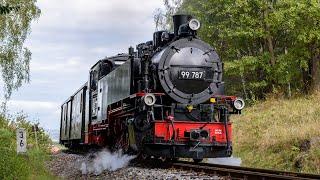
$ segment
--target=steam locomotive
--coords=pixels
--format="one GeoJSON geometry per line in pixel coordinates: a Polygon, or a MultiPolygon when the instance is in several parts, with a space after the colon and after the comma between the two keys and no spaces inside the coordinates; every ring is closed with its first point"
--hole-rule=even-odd
{"type": "Polygon", "coordinates": [[[244,101],[236,96],[224,96],[224,84],[222,80],[223,64],[215,50],[197,37],[197,31],[200,27],[200,22],[189,15],[173,15],[174,32],[158,31],[153,34],[153,41],[138,44],[135,49],[130,47],[129,52],[102,59],[92,66],[89,72],[89,79],[80,89],[62,104],[61,109],[60,143],[71,148],[89,145],[105,146],[114,150],[121,149],[126,152],[132,152],[154,157],[173,158],[191,158],[198,162],[204,158],[215,157],[229,157],[232,153],[232,128],[229,120],[230,114],[239,114],[244,107],[244,101]]]}

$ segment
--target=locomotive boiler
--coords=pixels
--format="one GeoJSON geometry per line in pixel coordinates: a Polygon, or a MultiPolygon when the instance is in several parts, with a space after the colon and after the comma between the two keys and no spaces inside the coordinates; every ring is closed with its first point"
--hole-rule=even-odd
{"type": "Polygon", "coordinates": [[[130,47],[128,53],[124,53],[102,59],[92,66],[89,72],[89,80],[61,106],[61,116],[60,143],[71,148],[90,145],[106,146],[113,150],[121,149],[126,152],[142,154],[146,156],[160,157],[172,159],[179,158],[191,158],[198,162],[204,158],[213,157],[229,157],[232,153],[232,124],[229,119],[231,114],[240,114],[245,102],[240,98],[224,95],[224,84],[222,80],[223,64],[214,48],[197,37],[197,31],[200,27],[200,22],[189,15],[174,15],[173,20],[174,32],[164,31],[158,31],[153,34],[153,40],[138,44],[135,49],[130,47]]]}

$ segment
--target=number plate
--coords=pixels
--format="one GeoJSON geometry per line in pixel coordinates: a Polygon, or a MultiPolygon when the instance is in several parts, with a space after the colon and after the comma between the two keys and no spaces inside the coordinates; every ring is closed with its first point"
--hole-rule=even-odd
{"type": "Polygon", "coordinates": [[[179,71],[179,73],[178,78],[181,79],[190,79],[201,80],[205,79],[205,71],[192,71],[186,70],[183,70],[179,71]]]}
{"type": "Polygon", "coordinates": [[[27,150],[26,132],[26,130],[22,128],[18,128],[20,129],[17,129],[16,133],[17,141],[17,153],[25,153],[27,150]]]}

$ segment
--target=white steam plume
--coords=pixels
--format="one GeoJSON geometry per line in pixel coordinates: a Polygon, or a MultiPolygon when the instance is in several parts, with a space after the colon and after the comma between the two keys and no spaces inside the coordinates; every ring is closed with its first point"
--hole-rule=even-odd
{"type": "Polygon", "coordinates": [[[137,156],[130,156],[122,153],[122,150],[112,153],[106,149],[101,151],[94,154],[94,158],[90,160],[90,156],[88,157],[86,162],[82,162],[80,169],[83,175],[84,174],[88,174],[93,173],[97,175],[101,174],[104,170],[113,171],[124,167],[128,165],[130,161],[131,160],[135,158],[137,156]]]}

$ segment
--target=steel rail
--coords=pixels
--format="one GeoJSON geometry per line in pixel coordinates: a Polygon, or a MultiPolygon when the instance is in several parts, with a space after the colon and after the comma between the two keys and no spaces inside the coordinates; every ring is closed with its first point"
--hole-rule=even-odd
{"type": "Polygon", "coordinates": [[[312,180],[316,179],[320,180],[320,175],[291,172],[282,171],[266,169],[262,169],[243,167],[213,164],[201,163],[197,163],[182,161],[172,162],[170,166],[178,169],[178,168],[186,170],[200,171],[203,172],[228,179],[235,179],[262,180],[282,180],[286,179],[295,180],[312,180]]]}

